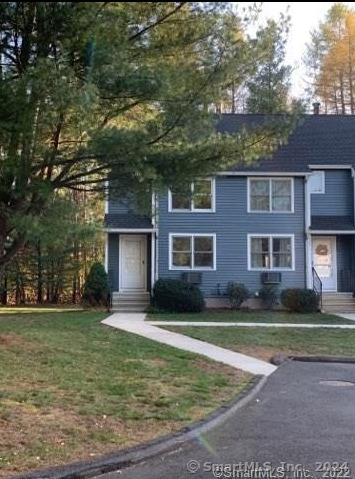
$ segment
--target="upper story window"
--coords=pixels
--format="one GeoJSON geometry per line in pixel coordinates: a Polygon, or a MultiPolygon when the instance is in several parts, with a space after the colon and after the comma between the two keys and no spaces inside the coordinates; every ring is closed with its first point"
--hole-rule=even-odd
{"type": "Polygon", "coordinates": [[[248,211],[252,212],[293,213],[293,179],[277,178],[249,178],[249,188],[248,211]]]}
{"type": "Polygon", "coordinates": [[[323,171],[313,171],[309,177],[308,182],[309,192],[315,194],[324,194],[325,192],[325,172],[323,171]]]}
{"type": "Polygon", "coordinates": [[[174,192],[169,190],[169,211],[176,212],[215,212],[215,179],[199,179],[194,182],[184,191],[174,192]]]}

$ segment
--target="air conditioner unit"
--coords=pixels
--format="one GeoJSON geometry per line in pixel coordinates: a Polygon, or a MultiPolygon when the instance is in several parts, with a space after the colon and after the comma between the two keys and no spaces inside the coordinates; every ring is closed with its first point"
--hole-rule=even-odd
{"type": "Polygon", "coordinates": [[[261,283],[264,284],[280,284],[281,282],[281,273],[279,272],[265,272],[261,273],[261,283]]]}
{"type": "Polygon", "coordinates": [[[201,284],[202,280],[202,274],[197,272],[185,272],[183,273],[182,274],[182,280],[188,283],[197,285],[201,284]]]}

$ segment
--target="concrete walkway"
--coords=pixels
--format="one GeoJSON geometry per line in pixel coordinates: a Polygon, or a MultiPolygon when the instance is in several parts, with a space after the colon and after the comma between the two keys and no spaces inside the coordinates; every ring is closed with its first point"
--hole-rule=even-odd
{"type": "Polygon", "coordinates": [[[102,321],[103,324],[159,342],[180,349],[205,356],[213,360],[217,361],[253,374],[268,376],[276,370],[276,366],[270,364],[264,361],[260,360],[241,354],[198,340],[176,333],[161,329],[145,321],[146,314],[142,313],[115,313],[102,321]]]}
{"type": "Polygon", "coordinates": [[[266,327],[289,328],[313,328],[317,329],[322,328],[326,328],[333,329],[337,328],[346,329],[355,329],[355,325],[343,324],[317,324],[295,323],[260,323],[252,322],[254,323],[242,322],[209,322],[177,321],[154,321],[146,323],[149,324],[159,326],[192,326],[215,327],[234,327],[238,326],[243,327],[266,327]]]}
{"type": "Polygon", "coordinates": [[[353,321],[355,321],[355,313],[344,313],[338,312],[340,313],[331,313],[334,315],[343,318],[353,321]]]}

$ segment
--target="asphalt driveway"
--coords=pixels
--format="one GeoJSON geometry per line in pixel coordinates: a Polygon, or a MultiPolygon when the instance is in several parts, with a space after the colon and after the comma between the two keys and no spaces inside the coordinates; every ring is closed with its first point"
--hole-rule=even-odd
{"type": "Polygon", "coordinates": [[[162,456],[125,470],[100,476],[100,479],[158,479],[217,478],[300,479],[337,478],[342,479],[355,477],[355,386],[321,384],[322,381],[349,381],[355,383],[355,364],[307,363],[295,361],[285,364],[275,373],[271,375],[257,398],[240,410],[224,424],[204,435],[196,438],[194,442],[184,446],[179,450],[162,456]]]}

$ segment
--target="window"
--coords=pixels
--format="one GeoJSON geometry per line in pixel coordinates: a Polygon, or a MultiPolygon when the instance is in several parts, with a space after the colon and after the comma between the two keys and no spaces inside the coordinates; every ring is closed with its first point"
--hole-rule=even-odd
{"type": "Polygon", "coordinates": [[[170,269],[207,269],[211,270],[215,269],[215,235],[193,234],[170,234],[170,269]]]}
{"type": "Polygon", "coordinates": [[[289,179],[277,178],[273,179],[267,178],[249,179],[249,205],[248,212],[293,212],[293,180],[289,179]]]}
{"type": "Polygon", "coordinates": [[[325,172],[323,171],[313,171],[308,180],[309,192],[315,194],[324,194],[325,192],[325,172]]]}
{"type": "Polygon", "coordinates": [[[270,270],[294,270],[294,236],[258,235],[253,235],[249,237],[249,270],[261,270],[265,269],[270,270]]]}
{"type": "Polygon", "coordinates": [[[169,211],[194,212],[214,212],[215,208],[214,204],[215,202],[215,196],[214,192],[215,188],[215,183],[213,179],[200,179],[192,183],[189,187],[184,190],[180,190],[175,192],[169,190],[169,211]]]}

